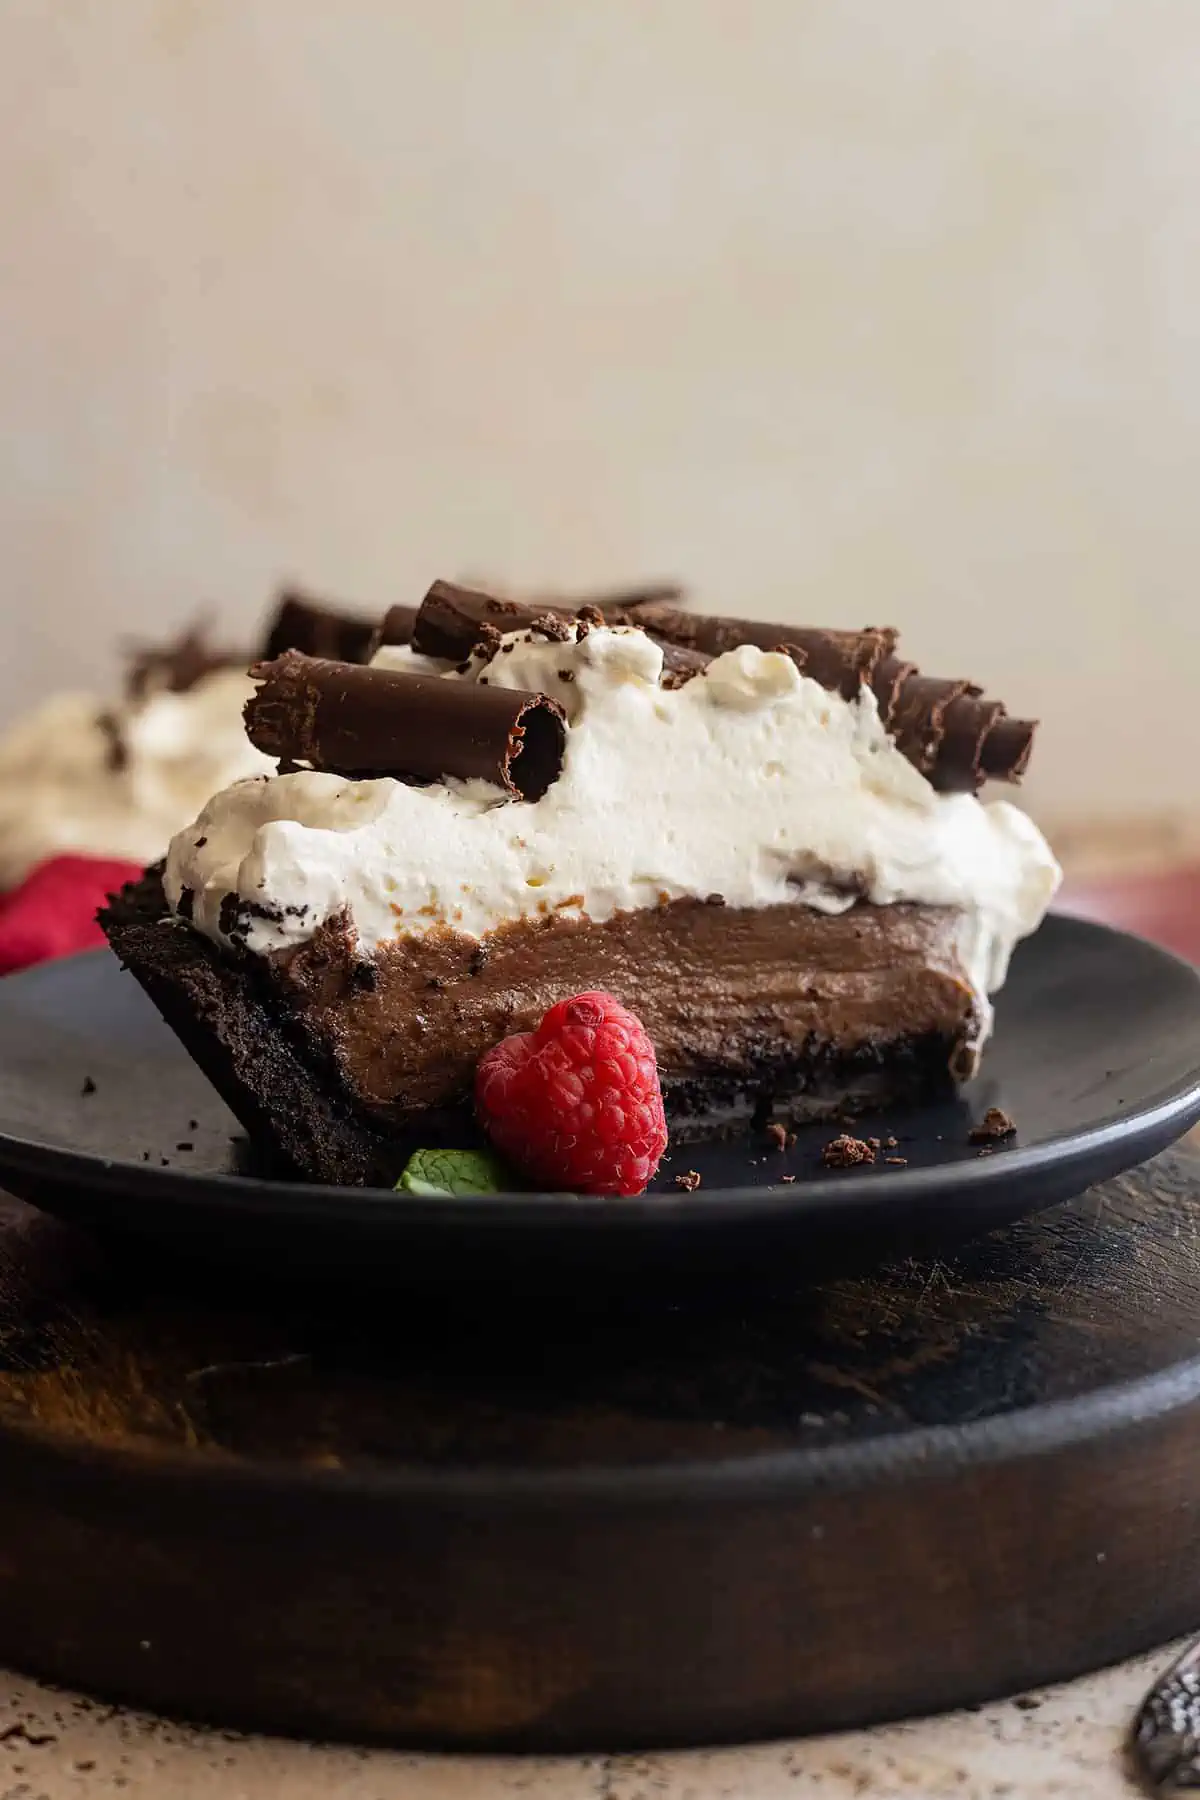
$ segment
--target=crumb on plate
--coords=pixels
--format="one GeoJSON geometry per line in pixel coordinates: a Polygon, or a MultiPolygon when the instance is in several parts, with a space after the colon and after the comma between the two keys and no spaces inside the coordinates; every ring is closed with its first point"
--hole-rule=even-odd
{"type": "Polygon", "coordinates": [[[970,1128],[968,1134],[968,1141],[972,1143],[988,1143],[1013,1135],[1016,1131],[1016,1125],[1008,1114],[998,1107],[990,1107],[984,1114],[981,1120],[970,1128]]]}
{"type": "Polygon", "coordinates": [[[876,1153],[870,1142],[844,1133],[826,1143],[822,1151],[822,1162],[827,1168],[842,1169],[862,1164],[873,1164],[876,1159],[876,1153]]]}

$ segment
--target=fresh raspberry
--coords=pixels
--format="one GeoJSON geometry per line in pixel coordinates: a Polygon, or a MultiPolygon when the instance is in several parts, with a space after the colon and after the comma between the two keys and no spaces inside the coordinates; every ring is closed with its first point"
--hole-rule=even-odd
{"type": "Polygon", "coordinates": [[[496,1146],[538,1184],[588,1193],[638,1194],[645,1189],[667,1145],[667,1131],[653,1045],[639,1019],[607,992],[583,993],[552,1005],[534,1032],[511,1035],[486,1052],[477,1066],[475,1092],[478,1115],[496,1146]]]}

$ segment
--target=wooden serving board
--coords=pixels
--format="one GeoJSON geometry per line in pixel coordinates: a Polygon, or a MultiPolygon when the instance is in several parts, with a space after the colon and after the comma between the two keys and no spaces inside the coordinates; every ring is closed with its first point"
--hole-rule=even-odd
{"type": "Polygon", "coordinates": [[[613,1747],[793,1734],[977,1701],[1100,1665],[1200,1624],[1200,1154],[1187,1147],[956,1253],[720,1311],[691,1302],[621,1315],[497,1303],[417,1312],[414,1300],[235,1290],[106,1257],[79,1235],[11,1200],[0,1208],[0,1660],[112,1697],[230,1724],[444,1746],[613,1747]]]}

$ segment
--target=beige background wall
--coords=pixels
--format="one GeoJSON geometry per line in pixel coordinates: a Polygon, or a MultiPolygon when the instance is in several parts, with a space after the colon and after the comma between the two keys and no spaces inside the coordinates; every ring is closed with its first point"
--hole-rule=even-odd
{"type": "Polygon", "coordinates": [[[158,631],[208,602],[236,627],[284,574],[370,605],[415,596],[434,573],[487,572],[534,584],[679,573],[712,605],[823,622],[897,622],[928,666],[971,673],[1048,719],[1034,796],[1045,811],[1112,811],[1190,801],[1197,754],[1200,371],[1200,4],[1185,0],[409,0],[4,0],[0,22],[0,525],[5,632],[0,719],[57,681],[110,681],[118,631],[158,631]]]}

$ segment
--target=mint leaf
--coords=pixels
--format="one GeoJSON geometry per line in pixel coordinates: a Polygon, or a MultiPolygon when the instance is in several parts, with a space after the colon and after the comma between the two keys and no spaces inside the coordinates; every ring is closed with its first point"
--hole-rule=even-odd
{"type": "Polygon", "coordinates": [[[421,1149],[412,1154],[395,1189],[423,1196],[447,1196],[500,1192],[512,1185],[505,1169],[493,1155],[484,1151],[441,1149],[421,1149]]]}

